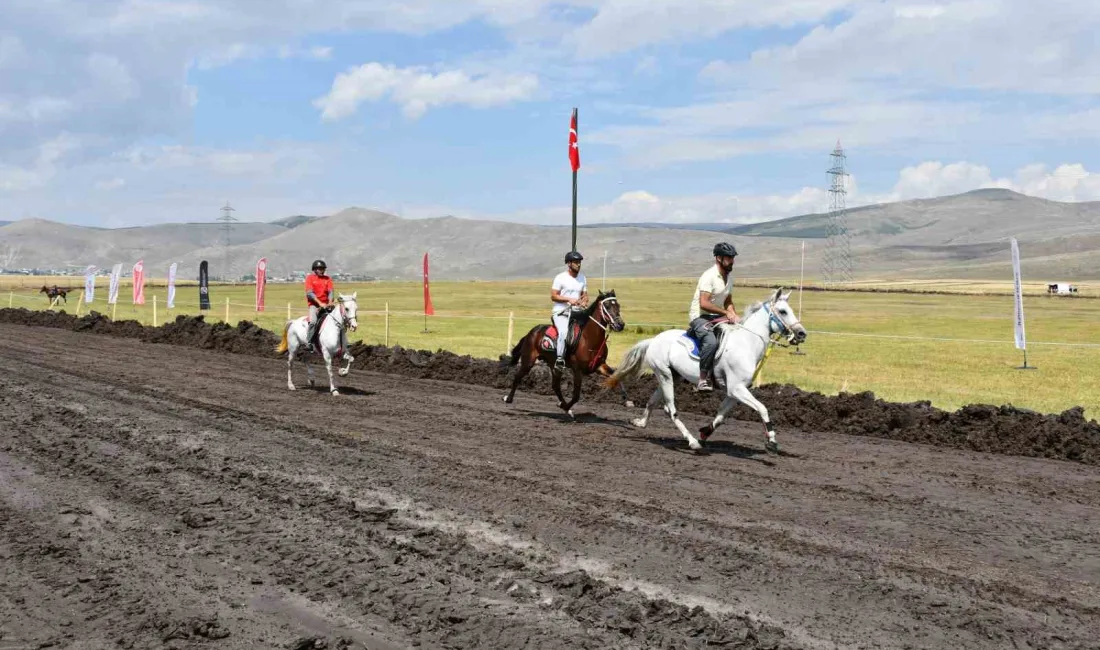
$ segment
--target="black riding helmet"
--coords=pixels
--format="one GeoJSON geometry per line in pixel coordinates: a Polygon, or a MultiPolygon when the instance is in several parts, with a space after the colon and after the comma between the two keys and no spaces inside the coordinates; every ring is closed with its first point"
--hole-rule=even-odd
{"type": "Polygon", "coordinates": [[[572,251],[567,253],[565,257],[565,262],[568,263],[575,261],[579,262],[583,261],[583,257],[578,251],[572,251]]]}
{"type": "Polygon", "coordinates": [[[312,264],[311,270],[323,269],[321,270],[328,268],[323,260],[317,259],[312,264]]]}
{"type": "Polygon", "coordinates": [[[725,242],[720,243],[716,244],[713,250],[713,255],[717,257],[721,256],[736,257],[738,253],[732,244],[725,242]]]}

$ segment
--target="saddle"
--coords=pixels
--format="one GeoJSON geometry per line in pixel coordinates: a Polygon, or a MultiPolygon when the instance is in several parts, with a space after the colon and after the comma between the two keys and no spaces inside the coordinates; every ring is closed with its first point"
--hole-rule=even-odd
{"type": "MultiPolygon", "coordinates": [[[[693,334],[693,331],[689,328],[685,333],[678,338],[678,342],[686,349],[690,357],[695,361],[700,361],[700,343],[693,334]]],[[[719,345],[722,338],[722,330],[716,327],[720,324],[727,323],[728,319],[721,317],[711,321],[705,328],[709,330],[714,330],[715,335],[719,345]]]]}
{"type": "Polygon", "coordinates": [[[319,340],[320,333],[325,319],[330,315],[332,308],[331,307],[318,310],[318,317],[312,338],[309,342],[310,351],[320,355],[322,352],[319,340]]]}
{"type": "MultiPolygon", "coordinates": [[[[573,352],[580,337],[580,333],[583,326],[583,321],[576,318],[576,314],[571,314],[567,334],[565,352],[566,358],[573,352]]],[[[552,352],[556,351],[557,347],[558,330],[552,322],[545,332],[539,344],[540,349],[545,351],[552,352]]]]}

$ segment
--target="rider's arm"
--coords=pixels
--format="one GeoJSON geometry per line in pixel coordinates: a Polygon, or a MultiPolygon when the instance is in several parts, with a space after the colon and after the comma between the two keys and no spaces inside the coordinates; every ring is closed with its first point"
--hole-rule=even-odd
{"type": "Polygon", "coordinates": [[[556,288],[552,288],[551,294],[551,298],[553,302],[562,303],[573,304],[573,299],[565,297],[560,294],[559,289],[555,287],[556,288]]]}
{"type": "Polygon", "coordinates": [[[711,299],[712,295],[710,292],[702,291],[699,298],[700,309],[704,312],[721,315],[725,315],[727,313],[725,309],[714,304],[711,299]]]}

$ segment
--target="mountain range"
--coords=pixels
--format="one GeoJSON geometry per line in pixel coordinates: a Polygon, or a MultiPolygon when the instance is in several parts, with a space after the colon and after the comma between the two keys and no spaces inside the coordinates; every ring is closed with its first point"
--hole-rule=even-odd
{"type": "MultiPolygon", "coordinates": [[[[268,222],[234,223],[227,248],[221,223],[187,223],[111,229],[77,226],[38,219],[27,219],[0,225],[0,268],[83,269],[88,263],[104,268],[123,261],[124,269],[143,258],[149,277],[164,277],[171,262],[179,262],[184,270],[208,259],[212,277],[237,277],[251,272],[258,257],[267,257],[269,273],[275,277],[306,271],[314,258],[325,258],[330,271],[391,279],[419,279],[423,253],[430,253],[433,278],[480,280],[547,278],[562,267],[562,258],[570,245],[570,228],[450,217],[406,219],[374,210],[350,208],[328,216],[297,215],[268,222]]],[[[872,205],[846,210],[855,279],[940,278],[1011,279],[1009,238],[1019,239],[1025,276],[1036,281],[1075,281],[1100,278],[1100,202],[1064,203],[1027,196],[1003,189],[985,189],[944,197],[872,205]]],[[[828,214],[810,214],[751,224],[587,224],[578,229],[578,248],[587,256],[586,272],[598,277],[606,250],[608,276],[629,277],[663,276],[693,277],[710,262],[710,248],[719,240],[731,241],[738,249],[737,274],[744,278],[793,278],[799,274],[801,243],[806,242],[806,281],[818,280],[826,244],[828,214]]]]}

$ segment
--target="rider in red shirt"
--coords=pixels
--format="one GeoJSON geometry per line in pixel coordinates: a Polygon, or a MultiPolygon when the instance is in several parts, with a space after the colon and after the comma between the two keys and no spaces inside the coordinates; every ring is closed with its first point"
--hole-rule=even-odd
{"type": "Polygon", "coordinates": [[[307,277],[305,282],[306,296],[309,312],[307,341],[312,342],[320,309],[331,310],[334,296],[334,286],[330,277],[325,274],[326,266],[324,260],[315,260],[312,265],[312,274],[307,277]]]}

